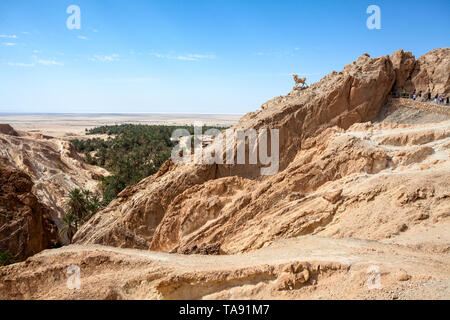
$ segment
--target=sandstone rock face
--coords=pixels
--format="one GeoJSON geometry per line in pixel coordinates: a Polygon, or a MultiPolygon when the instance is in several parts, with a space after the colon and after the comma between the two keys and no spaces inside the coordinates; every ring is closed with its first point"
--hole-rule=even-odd
{"type": "MultiPolygon", "coordinates": [[[[305,139],[312,137],[330,127],[336,126],[345,129],[358,122],[365,122],[375,118],[389,93],[394,83],[396,75],[389,57],[381,57],[372,59],[367,55],[363,55],[355,61],[345,66],[343,72],[333,72],[308,88],[300,91],[294,90],[285,96],[276,98],[264,104],[262,110],[245,115],[235,127],[244,130],[252,128],[258,130],[264,128],[279,129],[280,170],[284,170],[294,158],[305,139]]],[[[226,166],[228,165],[218,166],[219,176],[237,175],[242,177],[255,178],[260,175],[260,166],[240,165],[226,166]]]]}
{"type": "Polygon", "coordinates": [[[4,164],[4,160],[1,158],[0,167],[0,250],[5,251],[13,255],[15,259],[20,261],[45,249],[53,247],[58,243],[59,239],[56,224],[52,221],[50,212],[37,198],[31,191],[33,184],[29,176],[23,172],[13,168],[4,164]]]}
{"type": "Polygon", "coordinates": [[[18,136],[18,133],[8,124],[0,124],[0,133],[3,134],[13,136],[18,136]]]}
{"type": "Polygon", "coordinates": [[[128,187],[119,194],[117,199],[112,202],[109,206],[98,213],[79,229],[72,241],[81,244],[95,243],[106,244],[121,247],[148,249],[154,232],[164,215],[167,207],[176,196],[192,186],[202,183],[210,179],[214,179],[216,175],[215,166],[177,166],[168,161],[156,175],[148,177],[136,185],[128,187]]]}
{"type": "MultiPolygon", "coordinates": [[[[172,252],[218,254],[243,252],[260,248],[276,240],[308,234],[323,232],[334,226],[334,232],[326,235],[338,237],[357,235],[365,239],[382,240],[397,236],[399,232],[416,229],[416,222],[411,226],[405,214],[418,211],[414,201],[388,211],[393,214],[392,223],[385,223],[392,217],[376,218],[386,203],[398,203],[389,190],[411,179],[412,194],[418,190],[423,183],[421,179],[429,179],[431,184],[425,188],[435,188],[419,205],[427,212],[436,209],[439,213],[436,221],[441,221],[448,204],[445,195],[446,182],[433,173],[437,169],[444,177],[448,172],[447,136],[441,134],[421,136],[422,127],[406,126],[383,123],[375,125],[365,122],[376,118],[395,84],[407,83],[417,68],[430,68],[426,63],[430,58],[420,58],[419,64],[410,53],[399,51],[390,56],[372,59],[366,54],[346,66],[342,72],[333,72],[305,90],[294,90],[287,95],[275,98],[262,105],[262,110],[247,114],[236,124],[237,129],[279,129],[280,170],[276,175],[265,177],[260,175],[262,165],[174,165],[169,163],[157,174],[124,191],[116,201],[93,217],[74,237],[77,244],[101,244],[172,252]],[[357,212],[364,212],[368,218],[357,217],[355,225],[346,227],[345,221],[353,221],[357,212]],[[392,145],[388,139],[399,141],[399,145],[392,145]],[[366,185],[372,188],[361,194],[359,190],[366,190],[366,185]],[[344,219],[346,213],[353,218],[344,219]],[[431,187],[436,184],[443,187],[431,187]]],[[[449,131],[448,123],[427,129],[434,132],[449,131]]],[[[427,54],[434,57],[447,54],[445,49],[427,54]]],[[[206,150],[215,148],[214,142],[206,150]]],[[[228,148],[236,148],[232,143],[228,148]]]]}
{"type": "MultiPolygon", "coordinates": [[[[347,128],[354,123],[372,119],[377,115],[395,80],[395,73],[390,59],[386,57],[372,59],[367,55],[363,55],[356,61],[346,66],[342,72],[334,72],[317,83],[302,91],[294,90],[286,96],[277,98],[265,104],[262,110],[244,116],[235,128],[243,130],[268,128],[280,130],[280,170],[284,170],[293,159],[305,140],[332,126],[347,128]]],[[[74,241],[78,243],[93,243],[106,244],[124,247],[142,248],[150,246],[154,232],[165,215],[170,203],[179,195],[193,185],[201,184],[209,180],[230,176],[236,176],[248,178],[257,178],[260,174],[261,165],[224,165],[205,166],[183,165],[171,166],[167,172],[145,179],[136,186],[125,190],[114,203],[99,213],[75,235],[74,241]]],[[[207,148],[215,149],[214,143],[207,148]]],[[[226,148],[235,148],[234,144],[226,148]]]]}
{"type": "Polygon", "coordinates": [[[296,239],[288,239],[252,252],[230,256],[186,256],[130,249],[124,249],[95,245],[82,246],[74,245],[58,249],[44,251],[22,263],[0,268],[0,299],[106,299],[110,300],[147,299],[364,299],[447,299],[450,295],[450,270],[447,257],[442,254],[432,255],[417,248],[353,239],[329,239],[317,236],[304,236],[296,239]],[[67,285],[67,270],[70,265],[81,266],[81,290],[68,290],[67,285]],[[369,290],[367,284],[372,275],[366,271],[376,264],[381,274],[382,290],[369,290]]]}
{"type": "Polygon", "coordinates": [[[151,250],[182,252],[192,246],[220,242],[223,253],[230,253],[257,248],[270,241],[280,238],[309,233],[334,214],[333,206],[319,195],[311,198],[309,194],[324,184],[355,173],[365,173],[374,174],[386,168],[390,159],[384,150],[370,145],[363,140],[349,135],[340,135],[341,128],[328,129],[317,137],[305,141],[303,149],[285,170],[263,181],[256,181],[235,177],[221,178],[187,190],[172,202],[153,239],[151,250]],[[304,210],[297,210],[306,203],[308,204],[304,210]],[[202,238],[209,239],[204,242],[199,240],[202,238]],[[316,207],[317,212],[311,211],[316,207]]]}
{"type": "Polygon", "coordinates": [[[405,86],[406,81],[410,78],[411,73],[416,65],[415,57],[413,56],[411,52],[404,52],[403,50],[399,50],[392,54],[390,58],[393,64],[395,70],[396,76],[395,88],[400,92],[405,86]]]}
{"type": "Polygon", "coordinates": [[[67,195],[73,188],[88,189],[94,192],[98,192],[98,177],[110,174],[104,169],[86,164],[77,154],[73,146],[70,142],[49,137],[35,137],[27,135],[13,135],[0,133],[0,157],[2,157],[4,163],[17,169],[25,172],[31,179],[33,183],[33,192],[37,197],[50,211],[55,222],[59,226],[61,217],[64,215],[64,204],[67,195]]]}
{"type": "MultiPolygon", "coordinates": [[[[450,212],[450,200],[448,196],[450,173],[450,153],[446,146],[450,139],[450,122],[426,127],[417,126],[380,124],[356,124],[346,131],[332,127],[316,137],[306,140],[295,158],[285,170],[262,181],[257,181],[235,177],[217,179],[189,189],[174,199],[153,237],[151,250],[181,253],[213,244],[220,248],[220,253],[229,254],[257,249],[273,241],[308,234],[319,234],[331,237],[352,237],[376,240],[391,239],[407,229],[415,229],[421,222],[416,222],[417,206],[437,224],[450,225],[446,212],[450,212]],[[405,224],[407,228],[400,228],[405,224]]],[[[441,250],[447,250],[444,244],[441,250]]]]}
{"type": "Polygon", "coordinates": [[[411,75],[411,85],[415,88],[417,92],[422,91],[423,93],[430,91],[433,95],[438,94],[447,97],[450,95],[450,48],[443,48],[441,49],[436,49],[420,57],[417,61],[417,65],[411,75]]]}
{"type": "Polygon", "coordinates": [[[396,52],[391,59],[394,61],[394,67],[397,62],[401,67],[396,67],[397,73],[400,76],[397,80],[397,87],[400,91],[403,87],[406,91],[413,93],[414,89],[417,93],[421,92],[424,97],[429,91],[432,95],[432,99],[437,94],[447,97],[450,95],[450,48],[438,48],[427,53],[422,56],[413,63],[413,58],[411,54],[400,51],[396,52]],[[412,65],[414,68],[410,69],[412,65]],[[401,63],[402,61],[407,63],[401,63]]]}

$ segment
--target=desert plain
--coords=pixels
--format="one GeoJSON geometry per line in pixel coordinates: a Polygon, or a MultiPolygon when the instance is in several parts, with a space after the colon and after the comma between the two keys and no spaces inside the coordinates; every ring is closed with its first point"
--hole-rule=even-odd
{"type": "Polygon", "coordinates": [[[196,122],[200,122],[207,126],[220,126],[227,127],[236,124],[239,119],[242,115],[226,114],[173,114],[151,113],[81,113],[74,114],[62,113],[24,113],[20,114],[14,113],[4,113],[0,112],[0,123],[7,123],[14,127],[16,130],[62,138],[67,140],[81,138],[85,137],[85,130],[107,125],[136,124],[177,126],[192,125],[196,122]]]}

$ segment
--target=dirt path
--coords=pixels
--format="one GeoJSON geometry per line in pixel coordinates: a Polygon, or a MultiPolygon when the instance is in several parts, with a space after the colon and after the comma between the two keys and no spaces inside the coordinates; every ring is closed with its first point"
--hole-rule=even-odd
{"type": "Polygon", "coordinates": [[[22,263],[0,269],[0,298],[79,299],[203,299],[239,299],[252,298],[256,299],[363,298],[401,299],[406,298],[420,299],[424,298],[443,299],[450,297],[450,255],[432,253],[399,245],[352,239],[333,239],[314,236],[307,236],[280,241],[262,249],[247,253],[228,256],[190,256],[92,245],[88,246],[71,246],[42,252],[22,263]],[[67,285],[67,268],[71,265],[79,266],[81,273],[81,290],[68,290],[67,285]]]}
{"type": "Polygon", "coordinates": [[[390,98],[380,115],[379,121],[391,123],[398,123],[419,124],[445,121],[450,119],[450,106],[441,106],[430,103],[415,101],[411,99],[405,99],[401,98],[395,99],[390,98]]]}

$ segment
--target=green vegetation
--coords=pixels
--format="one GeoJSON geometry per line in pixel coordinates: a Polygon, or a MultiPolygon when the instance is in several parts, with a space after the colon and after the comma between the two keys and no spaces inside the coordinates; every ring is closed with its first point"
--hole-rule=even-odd
{"type": "Polygon", "coordinates": [[[70,242],[78,229],[78,228],[88,220],[94,214],[102,207],[99,197],[93,194],[87,190],[73,189],[69,194],[66,203],[66,214],[62,220],[63,226],[61,230],[61,234],[65,234],[68,238],[70,242]]]}
{"type": "MultiPolygon", "coordinates": [[[[140,125],[124,124],[126,125],[104,126],[95,128],[87,131],[87,135],[98,134],[105,134],[109,136],[106,140],[98,138],[83,140],[73,140],[72,142],[75,146],[77,151],[85,155],[86,161],[90,164],[99,166],[108,170],[112,175],[102,179],[102,186],[103,198],[102,205],[106,205],[114,199],[126,186],[135,184],[144,178],[149,176],[157,172],[162,164],[170,157],[172,150],[176,143],[170,140],[173,131],[177,129],[185,129],[193,135],[194,131],[194,126],[172,126],[140,125]]],[[[227,128],[219,127],[203,127],[203,132],[212,128],[223,130],[227,128]]]]}
{"type": "Polygon", "coordinates": [[[0,251],[0,267],[15,263],[16,261],[12,255],[7,251],[0,251]]]}
{"type": "Polygon", "coordinates": [[[63,225],[60,231],[61,236],[62,235],[66,235],[70,242],[71,242],[74,235],[78,229],[78,221],[76,216],[72,214],[66,213],[66,214],[62,220],[63,225]]]}

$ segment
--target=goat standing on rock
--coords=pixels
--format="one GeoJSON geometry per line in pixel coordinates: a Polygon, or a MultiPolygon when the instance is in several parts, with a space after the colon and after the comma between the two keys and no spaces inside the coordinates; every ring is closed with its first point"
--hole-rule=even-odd
{"type": "Polygon", "coordinates": [[[295,82],[295,87],[298,88],[299,88],[300,83],[301,85],[300,89],[301,88],[306,88],[307,86],[306,82],[306,78],[299,78],[297,74],[295,74],[294,73],[293,78],[295,82]]]}

